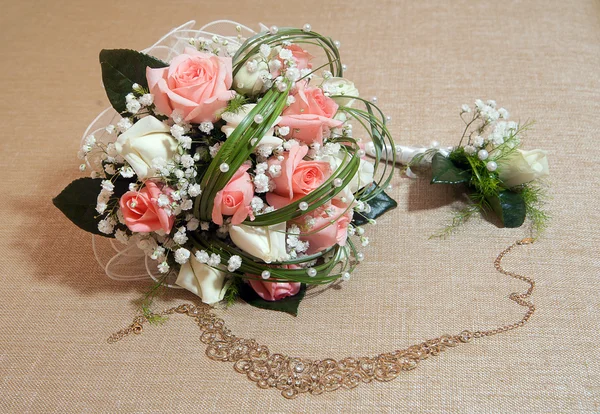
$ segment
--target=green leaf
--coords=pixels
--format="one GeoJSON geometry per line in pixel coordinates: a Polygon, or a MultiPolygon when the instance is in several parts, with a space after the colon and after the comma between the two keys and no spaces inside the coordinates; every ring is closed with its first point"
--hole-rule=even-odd
{"type": "MultiPolygon", "coordinates": [[[[104,217],[95,210],[97,202],[97,197],[101,190],[101,178],[80,178],[71,183],[57,196],[53,200],[53,204],[70,220],[76,225],[85,231],[107,237],[114,237],[103,233],[98,230],[98,222],[104,217]]],[[[116,180],[113,197],[119,197],[127,191],[129,182],[124,180],[116,180]]]]}
{"type": "Polygon", "coordinates": [[[157,68],[167,67],[168,64],[160,60],[137,51],[126,49],[117,49],[107,50],[105,49],[100,52],[99,58],[102,70],[102,80],[109,100],[114,109],[120,113],[126,112],[126,95],[132,92],[132,86],[135,82],[144,88],[148,87],[146,76],[146,67],[157,68]]]}
{"type": "Polygon", "coordinates": [[[471,173],[467,170],[460,169],[447,157],[438,152],[432,157],[432,169],[433,177],[431,183],[434,184],[454,184],[465,183],[469,181],[471,177],[471,173]]]}
{"type": "MultiPolygon", "coordinates": [[[[369,219],[375,219],[388,211],[397,207],[397,202],[383,191],[382,191],[367,202],[371,208],[370,213],[355,213],[352,222],[353,225],[358,226],[362,225],[368,222],[369,219]]],[[[377,185],[374,183],[366,190],[367,194],[374,190],[377,185]]]]}
{"type": "Polygon", "coordinates": [[[504,190],[499,193],[497,197],[491,197],[487,199],[493,210],[501,220],[505,227],[510,228],[520,227],[524,222],[526,215],[526,204],[521,194],[510,190],[504,190]]]}
{"type": "Polygon", "coordinates": [[[300,303],[304,297],[306,292],[306,284],[301,284],[300,290],[296,295],[276,301],[268,301],[261,298],[252,288],[249,284],[243,283],[239,288],[239,297],[252,306],[263,309],[279,311],[288,313],[296,317],[298,313],[298,308],[300,303]]]}

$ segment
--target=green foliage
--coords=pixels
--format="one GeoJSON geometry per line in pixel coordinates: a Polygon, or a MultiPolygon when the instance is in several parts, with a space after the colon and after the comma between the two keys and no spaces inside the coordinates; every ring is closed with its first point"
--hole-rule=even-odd
{"type": "Polygon", "coordinates": [[[240,295],[240,289],[244,282],[242,278],[236,277],[234,276],[230,281],[227,287],[226,292],[224,296],[224,300],[228,307],[234,304],[237,299],[240,295]]]}
{"type": "Polygon", "coordinates": [[[236,114],[239,112],[243,105],[247,104],[250,100],[244,96],[240,94],[236,94],[233,99],[230,100],[227,105],[224,111],[224,112],[228,112],[236,114]]]}
{"type": "Polygon", "coordinates": [[[452,220],[450,224],[446,226],[441,230],[435,233],[429,237],[430,239],[435,238],[445,238],[449,236],[455,232],[459,227],[465,223],[476,213],[480,213],[482,209],[481,205],[473,203],[475,204],[470,204],[463,208],[455,212],[452,220]]]}
{"type": "MultiPolygon", "coordinates": [[[[76,225],[82,229],[88,232],[106,237],[114,237],[113,235],[109,235],[102,233],[98,230],[98,222],[103,219],[104,215],[99,214],[95,209],[98,195],[101,189],[102,178],[80,178],[71,183],[58,195],[52,200],[54,205],[70,220],[76,225]]],[[[116,179],[113,198],[120,198],[128,189],[129,181],[116,179]]]]}
{"type": "Polygon", "coordinates": [[[458,168],[449,157],[447,157],[438,152],[432,157],[432,172],[433,176],[431,182],[433,184],[457,184],[469,182],[471,178],[471,173],[467,170],[458,168]]]}
{"type": "Polygon", "coordinates": [[[544,200],[548,197],[546,190],[541,183],[537,183],[533,182],[523,186],[520,189],[520,193],[524,200],[527,210],[527,217],[531,222],[531,229],[532,237],[537,238],[541,236],[544,233],[548,226],[550,218],[549,214],[543,210],[545,204],[544,200]]]}
{"type": "Polygon", "coordinates": [[[250,305],[259,308],[284,312],[297,317],[298,312],[298,308],[306,293],[306,285],[302,283],[300,290],[296,295],[275,301],[268,301],[261,298],[252,288],[249,284],[244,283],[240,286],[239,295],[240,293],[240,298],[250,305]]]}
{"type": "Polygon", "coordinates": [[[497,196],[493,197],[488,197],[488,201],[492,209],[501,220],[505,227],[510,228],[520,227],[524,222],[526,215],[526,204],[521,194],[510,190],[504,190],[499,192],[497,196]]]}
{"type": "Polygon", "coordinates": [[[142,303],[142,313],[143,315],[150,324],[158,325],[162,324],[168,320],[168,317],[164,315],[159,315],[152,312],[150,308],[150,304],[148,304],[144,303],[143,305],[142,303]]]}
{"type": "Polygon", "coordinates": [[[153,57],[137,51],[126,49],[117,49],[107,50],[105,49],[100,52],[99,58],[102,71],[102,80],[109,100],[114,109],[120,113],[126,113],[126,96],[131,93],[133,84],[137,83],[143,88],[148,88],[146,77],[146,68],[161,68],[169,65],[153,57]]]}
{"type": "MultiPolygon", "coordinates": [[[[382,190],[377,193],[377,195],[368,202],[371,209],[368,213],[355,213],[352,223],[353,225],[358,226],[365,224],[371,219],[375,219],[388,211],[397,207],[397,202],[382,190]]],[[[377,186],[374,182],[365,192],[372,192],[377,186]]]]}
{"type": "Polygon", "coordinates": [[[154,324],[161,324],[167,321],[168,317],[164,315],[160,315],[156,314],[151,310],[154,299],[162,293],[166,289],[164,284],[166,279],[167,275],[163,276],[153,284],[151,286],[142,298],[141,298],[134,302],[141,308],[142,315],[147,319],[149,323],[154,324]]]}

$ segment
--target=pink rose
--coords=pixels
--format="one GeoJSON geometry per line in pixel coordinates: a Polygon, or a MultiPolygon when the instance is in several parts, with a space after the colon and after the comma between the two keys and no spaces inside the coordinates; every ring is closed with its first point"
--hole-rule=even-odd
{"type": "Polygon", "coordinates": [[[232,224],[235,225],[241,224],[252,212],[250,205],[252,199],[254,195],[254,187],[250,175],[246,172],[249,168],[249,164],[243,164],[237,171],[225,187],[216,193],[212,213],[212,221],[219,225],[223,225],[223,216],[232,216],[232,224]]]}
{"type": "Polygon", "coordinates": [[[294,96],[295,102],[283,111],[281,120],[279,126],[288,126],[291,132],[285,138],[293,138],[308,144],[315,142],[322,144],[323,130],[339,127],[343,124],[341,121],[333,119],[338,109],[338,105],[330,98],[324,95],[320,88],[312,87],[306,87],[303,82],[297,83],[297,92],[294,96]]]}
{"type": "Polygon", "coordinates": [[[119,202],[126,226],[133,232],[143,232],[145,233],[162,229],[168,234],[170,232],[175,220],[174,216],[169,214],[162,208],[158,207],[158,199],[163,193],[159,187],[155,182],[148,180],[140,191],[128,191],[121,197],[119,202]]]}
{"type": "Polygon", "coordinates": [[[217,112],[226,106],[233,95],[233,91],[229,90],[232,84],[232,59],[228,57],[220,57],[200,52],[192,48],[185,48],[184,53],[174,58],[171,62],[169,67],[154,69],[147,67],[146,74],[150,91],[154,96],[154,102],[158,111],[170,116],[175,109],[182,110],[186,122],[200,123],[206,121],[213,122],[217,119],[217,112]]]}
{"type": "Polygon", "coordinates": [[[308,151],[308,147],[304,145],[295,145],[287,152],[283,154],[283,161],[279,161],[276,157],[272,157],[268,160],[269,168],[273,165],[281,165],[281,173],[278,177],[274,177],[275,189],[266,195],[268,203],[277,209],[287,205],[296,200],[310,193],[320,186],[330,175],[330,164],[325,161],[307,161],[303,160],[308,151]]]}
{"type": "MultiPolygon", "coordinates": [[[[248,279],[248,281],[251,286],[258,295],[265,300],[270,301],[276,301],[287,297],[296,295],[299,291],[301,286],[299,282],[294,283],[286,282],[277,282],[275,278],[270,281],[265,281],[259,280],[257,275],[247,275],[258,279],[248,279]]],[[[299,265],[283,265],[282,268],[291,269],[299,269],[299,265]]]]}
{"type": "MultiPolygon", "coordinates": [[[[314,57],[300,46],[293,44],[284,48],[292,52],[292,60],[296,63],[295,67],[299,70],[312,68],[312,64],[310,62],[314,57]]],[[[271,72],[274,78],[280,75],[281,71],[279,69],[271,72]]],[[[278,58],[281,62],[283,67],[283,60],[280,58],[278,58]]]]}
{"type": "Polygon", "coordinates": [[[284,282],[272,282],[250,279],[249,282],[254,291],[263,299],[269,301],[276,301],[287,297],[296,295],[299,291],[301,286],[299,282],[294,283],[284,282]]]}
{"type": "Polygon", "coordinates": [[[330,204],[321,207],[306,215],[302,216],[295,220],[301,229],[300,240],[309,242],[309,247],[306,253],[310,255],[321,251],[331,247],[337,244],[345,246],[348,234],[347,229],[353,217],[353,210],[346,205],[336,200],[332,200],[330,204]],[[314,225],[308,229],[305,222],[307,215],[314,219],[314,225]]]}

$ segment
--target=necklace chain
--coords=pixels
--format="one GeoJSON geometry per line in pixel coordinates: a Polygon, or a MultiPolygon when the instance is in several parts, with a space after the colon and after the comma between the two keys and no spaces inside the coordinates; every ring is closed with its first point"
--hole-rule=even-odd
{"type": "MultiPolygon", "coordinates": [[[[331,359],[316,360],[289,356],[270,352],[267,346],[258,344],[255,340],[241,338],[234,335],[225,326],[223,319],[217,317],[210,306],[205,304],[196,305],[184,304],[155,313],[150,316],[164,316],[177,313],[192,317],[202,332],[200,340],[207,345],[206,354],[211,360],[233,362],[236,371],[245,375],[261,388],[278,388],[285,398],[295,398],[301,393],[319,394],[342,388],[354,388],[362,382],[381,381],[389,381],[395,378],[402,372],[415,369],[420,361],[439,354],[445,350],[470,341],[475,338],[491,336],[518,328],[526,324],[534,313],[535,307],[529,300],[535,287],[534,279],[503,269],[502,260],[515,246],[532,244],[535,239],[527,238],[515,242],[499,254],[494,263],[496,270],[505,275],[529,283],[529,288],[523,293],[511,293],[509,298],[527,310],[523,317],[517,322],[487,330],[463,331],[457,335],[443,335],[403,349],[368,357],[350,357],[339,360],[331,359]]],[[[143,326],[148,320],[144,315],[136,316],[131,325],[111,335],[108,339],[108,343],[114,343],[131,334],[142,334],[143,326]]]]}

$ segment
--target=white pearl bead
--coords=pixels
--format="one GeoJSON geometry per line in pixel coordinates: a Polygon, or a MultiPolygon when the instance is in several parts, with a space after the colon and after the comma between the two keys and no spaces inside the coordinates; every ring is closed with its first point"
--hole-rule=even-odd
{"type": "Polygon", "coordinates": [[[271,26],[269,30],[272,35],[273,33],[273,35],[278,33],[278,26],[274,25],[272,26],[271,26]]]}
{"type": "Polygon", "coordinates": [[[345,71],[347,70],[347,65],[346,64],[342,64],[342,70],[345,71]]]}
{"type": "Polygon", "coordinates": [[[304,202],[300,202],[298,206],[300,210],[304,211],[308,209],[308,203],[303,201],[304,202]]]}
{"type": "Polygon", "coordinates": [[[371,102],[376,103],[378,102],[378,98],[375,96],[374,95],[371,99],[371,102]]]}
{"type": "Polygon", "coordinates": [[[253,138],[250,140],[250,144],[254,146],[258,140],[257,138],[253,138]]]}
{"type": "Polygon", "coordinates": [[[308,276],[311,277],[315,277],[317,274],[317,270],[313,268],[308,268],[307,271],[308,276]]]}
{"type": "Polygon", "coordinates": [[[270,278],[270,271],[266,270],[264,270],[261,274],[261,276],[263,279],[267,279],[270,278]]]}
{"type": "Polygon", "coordinates": [[[362,252],[358,252],[356,255],[356,258],[359,262],[364,260],[364,254],[362,252]]]}
{"type": "Polygon", "coordinates": [[[483,149],[478,152],[478,157],[480,160],[484,160],[488,158],[489,154],[486,150],[483,149]]]}
{"type": "Polygon", "coordinates": [[[343,279],[341,280],[348,281],[350,279],[351,275],[349,272],[344,272],[341,277],[343,279]]]}
{"type": "Polygon", "coordinates": [[[287,84],[284,82],[278,82],[277,85],[277,89],[281,92],[282,92],[286,91],[287,87],[287,84]]]}
{"type": "Polygon", "coordinates": [[[363,157],[365,156],[365,151],[361,149],[357,151],[357,155],[362,158],[363,157]]]}
{"type": "Polygon", "coordinates": [[[303,26],[303,31],[306,32],[310,32],[312,30],[312,26],[308,23],[303,26]]]}
{"type": "Polygon", "coordinates": [[[341,46],[341,42],[337,40],[335,40],[334,43],[335,47],[339,49],[341,46]]]}
{"type": "Polygon", "coordinates": [[[254,116],[254,122],[257,123],[262,123],[264,119],[262,115],[260,114],[258,114],[254,116]]]}
{"type": "Polygon", "coordinates": [[[220,171],[224,173],[229,171],[229,165],[226,163],[222,163],[219,168],[220,168],[220,171]]]}
{"type": "Polygon", "coordinates": [[[334,188],[335,187],[339,187],[343,184],[343,180],[339,178],[335,178],[333,181],[334,188]]]}
{"type": "Polygon", "coordinates": [[[386,122],[389,123],[391,122],[392,118],[390,115],[387,115],[386,118],[386,122]]]}
{"type": "Polygon", "coordinates": [[[497,163],[493,161],[490,161],[486,164],[486,168],[491,172],[496,170],[497,168],[497,163]]]}
{"type": "Polygon", "coordinates": [[[431,147],[434,148],[438,148],[440,145],[441,144],[437,141],[432,141],[431,143],[431,147]]]}

